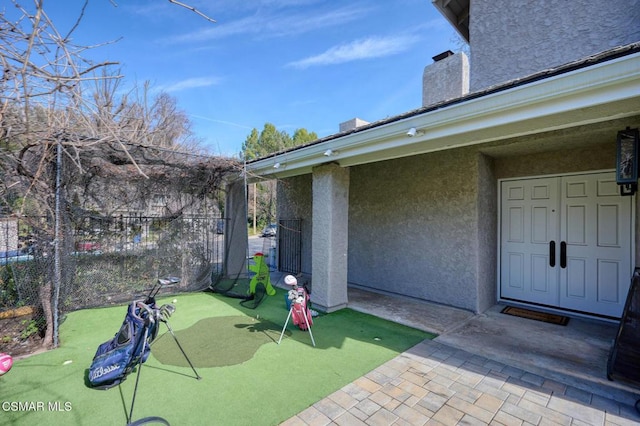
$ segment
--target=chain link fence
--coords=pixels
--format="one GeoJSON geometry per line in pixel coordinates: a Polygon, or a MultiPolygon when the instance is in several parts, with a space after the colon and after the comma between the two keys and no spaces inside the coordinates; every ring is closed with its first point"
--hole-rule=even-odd
{"type": "Polygon", "coordinates": [[[31,314],[31,320],[24,326],[34,332],[46,326],[47,306],[55,311],[54,318],[74,310],[126,302],[144,296],[160,277],[177,277],[181,281],[163,290],[164,294],[201,290],[208,287],[212,280],[223,273],[224,245],[224,218],[202,216],[181,216],[176,218],[135,216],[97,217],[84,216],[63,222],[58,242],[51,234],[52,219],[43,217],[0,218],[0,319],[21,315],[31,314]],[[56,256],[56,248],[61,255],[56,256]]]}

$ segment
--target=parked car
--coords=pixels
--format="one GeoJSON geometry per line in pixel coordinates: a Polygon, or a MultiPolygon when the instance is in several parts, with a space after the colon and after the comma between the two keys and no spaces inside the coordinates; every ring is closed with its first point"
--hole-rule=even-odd
{"type": "Polygon", "coordinates": [[[277,232],[277,224],[271,224],[267,225],[263,230],[261,236],[264,237],[275,237],[277,232]]]}
{"type": "Polygon", "coordinates": [[[101,247],[100,243],[96,242],[88,241],[77,241],[75,247],[76,245],[76,251],[79,252],[100,252],[101,248],[101,247]]]}

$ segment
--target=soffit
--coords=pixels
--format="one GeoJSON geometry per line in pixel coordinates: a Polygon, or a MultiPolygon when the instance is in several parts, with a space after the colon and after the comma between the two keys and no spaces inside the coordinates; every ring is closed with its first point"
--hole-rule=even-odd
{"type": "Polygon", "coordinates": [[[541,133],[494,142],[483,145],[479,148],[480,152],[494,158],[503,158],[535,154],[547,152],[571,150],[583,148],[588,149],[593,146],[609,143],[614,144],[616,139],[617,132],[628,127],[636,128],[640,126],[640,115],[611,120],[603,123],[601,122],[541,133]]]}
{"type": "Polygon", "coordinates": [[[469,42],[470,0],[432,0],[433,4],[438,10],[451,24],[466,41],[469,42]]]}

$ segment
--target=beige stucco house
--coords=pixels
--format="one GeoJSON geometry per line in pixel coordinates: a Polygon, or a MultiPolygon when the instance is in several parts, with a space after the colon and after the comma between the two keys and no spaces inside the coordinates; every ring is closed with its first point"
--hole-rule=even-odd
{"type": "MultiPolygon", "coordinates": [[[[480,312],[501,301],[580,315],[620,318],[634,266],[638,263],[638,196],[622,196],[616,181],[616,140],[619,130],[640,128],[640,3],[636,0],[549,2],[517,0],[432,0],[435,6],[469,43],[470,55],[433,52],[435,61],[424,69],[423,106],[405,114],[370,123],[357,119],[344,122],[339,133],[308,144],[247,163],[248,174],[278,180],[278,220],[300,219],[300,272],[311,275],[313,307],[330,312],[347,306],[349,285],[383,293],[397,294],[480,312]]],[[[244,200],[232,191],[228,209],[241,213],[244,200]]]]}

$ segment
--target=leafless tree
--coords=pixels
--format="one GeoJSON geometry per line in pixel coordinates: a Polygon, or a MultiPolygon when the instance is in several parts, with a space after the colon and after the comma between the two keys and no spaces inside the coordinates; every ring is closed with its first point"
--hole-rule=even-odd
{"type": "MultiPolygon", "coordinates": [[[[143,200],[151,195],[153,186],[172,186],[178,191],[188,191],[194,200],[206,196],[219,189],[225,176],[238,170],[239,164],[234,160],[185,154],[197,151],[197,142],[189,128],[189,120],[177,107],[176,100],[165,94],[150,98],[148,85],[118,96],[121,76],[115,62],[95,62],[84,58],[87,50],[97,47],[75,44],[70,37],[81,22],[88,0],[80,11],[77,21],[67,33],[60,33],[46,12],[42,0],[35,0],[28,6],[22,0],[11,0],[15,9],[10,17],[0,9],[0,206],[6,210],[56,218],[56,223],[69,221],[74,209],[99,208],[106,214],[119,204],[143,200]]],[[[47,324],[45,345],[56,344],[55,330],[56,302],[55,287],[49,278],[39,287],[47,324]]],[[[64,240],[59,228],[50,224],[39,228],[43,247],[51,247],[52,243],[64,240]]],[[[209,21],[213,20],[189,5],[173,0],[169,2],[188,9],[209,21]]],[[[173,213],[178,215],[184,204],[173,213]]]]}

